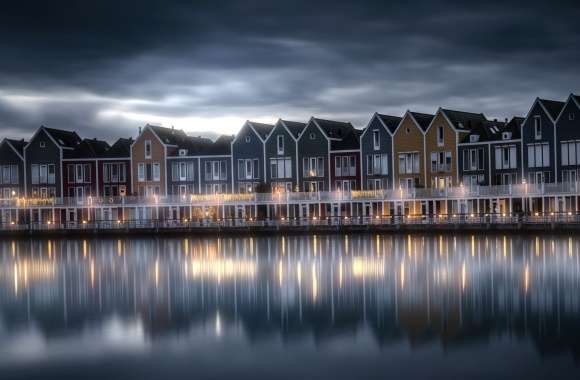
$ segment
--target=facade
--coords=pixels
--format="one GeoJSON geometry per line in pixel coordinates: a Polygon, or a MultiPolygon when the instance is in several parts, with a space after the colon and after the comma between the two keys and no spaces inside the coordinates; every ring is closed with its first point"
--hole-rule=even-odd
{"type": "MultiPolygon", "coordinates": [[[[361,166],[360,159],[361,155],[360,144],[362,131],[357,129],[352,128],[347,131],[342,139],[338,140],[331,140],[329,156],[330,160],[330,187],[331,191],[346,191],[361,190],[361,166]]],[[[385,164],[382,160],[381,165],[385,164]]]]}
{"type": "Polygon", "coordinates": [[[49,198],[66,196],[63,189],[63,173],[62,160],[66,152],[73,151],[81,141],[80,137],[76,133],[52,128],[48,128],[41,126],[36,132],[24,148],[25,176],[25,185],[27,196],[35,198],[49,198]]]}
{"type": "Polygon", "coordinates": [[[556,142],[555,146],[556,152],[556,161],[558,177],[556,181],[564,183],[574,183],[579,180],[580,158],[580,96],[571,94],[568,99],[556,120],[556,142]]]}
{"type": "Polygon", "coordinates": [[[520,153],[522,146],[520,133],[522,124],[524,119],[520,117],[513,117],[509,122],[505,123],[503,127],[497,132],[493,133],[489,144],[490,150],[489,154],[490,158],[490,185],[511,185],[521,183],[522,158],[520,153]]]}
{"type": "Polygon", "coordinates": [[[425,182],[428,187],[440,189],[459,185],[458,154],[458,143],[464,139],[472,129],[478,128],[487,121],[484,115],[480,114],[444,109],[440,108],[427,129],[425,137],[426,175],[425,182]]]}
{"type": "Polygon", "coordinates": [[[207,148],[199,158],[201,172],[199,178],[200,187],[199,192],[205,194],[225,194],[233,192],[232,183],[232,167],[231,144],[234,138],[233,136],[222,135],[211,144],[207,148]]]}
{"type": "Polygon", "coordinates": [[[386,115],[375,113],[363,131],[360,138],[360,146],[362,162],[362,188],[366,190],[378,190],[393,188],[394,164],[392,159],[394,146],[393,143],[393,135],[402,119],[399,117],[386,115]]]}
{"type": "Polygon", "coordinates": [[[182,130],[151,125],[146,125],[140,132],[138,136],[131,146],[132,191],[134,195],[144,196],[163,195],[168,195],[167,184],[167,173],[166,162],[168,157],[175,155],[178,151],[180,145],[185,145],[188,137],[182,130]]]}
{"type": "Polygon", "coordinates": [[[238,133],[231,143],[232,165],[232,187],[234,192],[241,193],[246,193],[255,192],[260,189],[260,186],[266,182],[266,164],[265,143],[266,139],[274,127],[273,125],[247,121],[238,133]]]}
{"type": "Polygon", "coordinates": [[[178,142],[178,149],[173,149],[167,159],[167,166],[166,170],[167,176],[167,188],[168,194],[173,195],[185,196],[200,193],[200,160],[199,156],[203,154],[213,142],[210,139],[198,137],[189,137],[178,142]]]}
{"type": "Polygon", "coordinates": [[[23,140],[15,140],[4,138],[0,144],[0,199],[7,199],[21,196],[21,195],[25,194],[24,177],[24,165],[23,150],[27,142],[23,140]]]}
{"type": "Polygon", "coordinates": [[[433,115],[407,111],[393,134],[393,158],[394,188],[422,188],[426,186],[425,180],[426,176],[425,162],[425,133],[427,129],[434,117],[433,115]]]}
{"type": "Polygon", "coordinates": [[[133,142],[132,138],[119,138],[106,152],[102,153],[97,161],[97,196],[111,197],[131,195],[132,191],[131,150],[131,146],[133,142]]]}
{"type": "Polygon", "coordinates": [[[277,192],[291,192],[298,188],[298,160],[297,141],[306,124],[304,123],[279,119],[265,141],[266,167],[266,183],[271,190],[277,192]]]}
{"type": "MultiPolygon", "coordinates": [[[[351,133],[354,128],[350,123],[320,119],[312,117],[309,121],[298,139],[298,162],[299,166],[298,175],[298,186],[300,191],[306,192],[329,191],[333,188],[331,184],[332,179],[331,170],[330,153],[332,149],[331,142],[336,142],[341,141],[344,137],[351,138],[351,133]]],[[[343,152],[348,156],[355,155],[359,148],[355,148],[353,152],[343,152]]],[[[334,145],[334,157],[340,153],[338,145],[334,145]]],[[[349,180],[352,176],[348,176],[349,180]]]]}
{"type": "Polygon", "coordinates": [[[62,180],[63,196],[67,197],[82,198],[98,195],[98,189],[97,179],[98,175],[97,168],[98,159],[111,147],[104,141],[93,139],[83,139],[74,149],[64,151],[62,163],[62,180]]]}
{"type": "Polygon", "coordinates": [[[522,147],[523,177],[530,183],[546,183],[555,182],[558,177],[556,164],[557,158],[555,147],[556,135],[555,122],[565,104],[562,102],[537,98],[531,108],[521,126],[522,147]]]}

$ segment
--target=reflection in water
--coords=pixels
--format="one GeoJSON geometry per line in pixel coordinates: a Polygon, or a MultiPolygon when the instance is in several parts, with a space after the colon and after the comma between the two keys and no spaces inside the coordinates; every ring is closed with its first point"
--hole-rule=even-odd
{"type": "Polygon", "coordinates": [[[42,240],[0,241],[0,367],[42,359],[71,358],[115,352],[146,352],[161,340],[186,338],[198,334],[219,338],[242,337],[250,342],[277,337],[285,341],[311,336],[320,344],[344,336],[371,335],[375,350],[390,344],[407,343],[412,349],[435,343],[447,349],[502,339],[530,339],[539,358],[565,354],[576,361],[580,353],[580,239],[566,237],[536,236],[403,235],[391,236],[352,235],[266,238],[42,240]]]}

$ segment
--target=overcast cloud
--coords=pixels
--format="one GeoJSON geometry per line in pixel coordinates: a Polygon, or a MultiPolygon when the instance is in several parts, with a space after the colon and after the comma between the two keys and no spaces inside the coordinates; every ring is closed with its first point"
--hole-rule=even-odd
{"type": "Polygon", "coordinates": [[[434,113],[439,106],[483,113],[490,118],[502,118],[525,114],[536,96],[563,99],[571,92],[580,92],[580,8],[576,1],[543,2],[473,1],[266,1],[235,0],[225,1],[131,1],[87,0],[48,2],[50,1],[21,1],[0,5],[0,136],[27,137],[40,125],[76,130],[84,137],[114,138],[135,135],[138,127],[151,122],[184,129],[190,134],[235,133],[246,119],[273,122],[280,117],[305,121],[312,115],[352,122],[362,128],[375,111],[400,115],[407,109],[434,113]]]}

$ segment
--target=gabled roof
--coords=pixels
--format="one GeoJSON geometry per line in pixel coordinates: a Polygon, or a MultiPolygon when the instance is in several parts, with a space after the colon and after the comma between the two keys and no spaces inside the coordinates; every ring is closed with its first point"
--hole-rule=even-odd
{"type": "Polygon", "coordinates": [[[287,128],[293,136],[296,140],[297,139],[306,126],[306,123],[299,122],[279,119],[279,122],[283,123],[287,128]]]}
{"type": "Polygon", "coordinates": [[[482,113],[474,113],[454,110],[446,109],[440,109],[447,118],[454,128],[458,130],[471,130],[478,127],[487,122],[487,120],[482,113]]]}
{"type": "Polygon", "coordinates": [[[580,107],[580,95],[572,94],[572,96],[575,100],[580,107]]]}
{"type": "Polygon", "coordinates": [[[10,139],[7,138],[6,140],[19,155],[22,156],[23,154],[24,148],[25,146],[28,142],[23,139],[20,140],[10,139]]]}
{"type": "MultiPolygon", "coordinates": [[[[213,143],[211,139],[199,136],[196,137],[192,136],[187,136],[178,144],[178,148],[187,150],[187,155],[190,156],[201,155],[206,151],[208,147],[212,145],[213,143]]],[[[178,155],[178,152],[175,152],[174,155],[178,155]]]]}
{"type": "Polygon", "coordinates": [[[355,150],[360,149],[360,137],[364,131],[358,129],[352,128],[351,130],[346,132],[346,135],[342,139],[336,140],[331,140],[331,144],[330,149],[333,150],[355,150]]]}
{"type": "Polygon", "coordinates": [[[157,136],[163,144],[168,145],[178,146],[181,144],[185,143],[188,137],[183,130],[159,126],[147,124],[144,128],[150,128],[157,136]]]}
{"type": "Polygon", "coordinates": [[[248,124],[252,127],[262,140],[266,139],[268,135],[274,127],[274,125],[262,123],[255,122],[251,121],[247,121],[248,124]]]}
{"type": "Polygon", "coordinates": [[[130,148],[133,142],[134,142],[132,138],[119,138],[105,153],[103,156],[105,158],[130,158],[130,148]]]}
{"type": "Polygon", "coordinates": [[[509,121],[497,121],[499,120],[488,121],[473,128],[470,132],[460,143],[470,143],[472,134],[480,136],[477,142],[482,142],[499,141],[503,140],[503,132],[511,132],[511,140],[520,138],[520,127],[524,119],[520,117],[514,117],[509,121]]]}
{"type": "Polygon", "coordinates": [[[108,151],[110,147],[108,143],[104,141],[95,139],[84,139],[71,150],[64,151],[63,158],[67,159],[78,158],[97,158],[101,157],[108,151]]]}
{"type": "Polygon", "coordinates": [[[397,128],[402,119],[401,117],[388,115],[377,113],[376,114],[376,115],[382,122],[387,128],[391,134],[393,134],[397,128]]]}
{"type": "Polygon", "coordinates": [[[206,147],[204,154],[207,155],[231,155],[231,143],[234,139],[234,135],[221,135],[210,145],[206,147]]]}
{"type": "Polygon", "coordinates": [[[81,139],[76,132],[63,130],[59,129],[49,128],[42,126],[41,128],[45,130],[60,147],[69,148],[73,148],[81,142],[81,139]]]}
{"type": "Polygon", "coordinates": [[[310,119],[315,122],[325,134],[327,138],[333,139],[341,139],[349,133],[354,128],[350,122],[344,122],[328,120],[316,118],[310,119]]]}
{"type": "Polygon", "coordinates": [[[556,120],[559,115],[565,104],[564,102],[544,99],[538,98],[538,100],[544,107],[548,113],[552,120],[556,120]]]}
{"type": "Polygon", "coordinates": [[[424,132],[426,131],[431,122],[435,116],[436,115],[415,112],[409,111],[410,115],[412,116],[423,131],[424,132]]]}

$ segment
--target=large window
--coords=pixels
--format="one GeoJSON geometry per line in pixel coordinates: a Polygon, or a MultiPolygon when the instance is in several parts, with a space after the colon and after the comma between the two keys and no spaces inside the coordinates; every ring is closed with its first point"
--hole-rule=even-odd
{"type": "Polygon", "coordinates": [[[238,180],[249,179],[259,179],[259,159],[238,159],[238,180]]]}
{"type": "Polygon", "coordinates": [[[126,181],[126,163],[103,163],[103,183],[117,183],[126,181]]]}
{"type": "Polygon", "coordinates": [[[372,154],[366,156],[367,168],[367,175],[371,176],[382,175],[388,175],[388,154],[372,154]]]}
{"type": "Polygon", "coordinates": [[[90,164],[67,164],[67,171],[68,183],[91,183],[91,168],[90,164]]]}
{"type": "Polygon", "coordinates": [[[563,166],[574,165],[580,165],[580,139],[575,141],[567,141],[561,142],[561,163],[563,166]]]}
{"type": "Polygon", "coordinates": [[[495,169],[499,170],[506,169],[517,169],[517,149],[515,145],[507,145],[503,146],[495,146],[495,169]]]}
{"type": "Polygon", "coordinates": [[[398,157],[399,161],[399,174],[418,174],[420,170],[419,152],[407,152],[405,153],[399,153],[398,157]]]}
{"type": "Polygon", "coordinates": [[[55,184],[55,164],[31,164],[31,180],[32,184],[55,184]]]}
{"type": "Polygon", "coordinates": [[[528,168],[545,167],[550,167],[550,151],[548,143],[540,143],[538,144],[527,144],[528,154],[528,168]]]}
{"type": "Polygon", "coordinates": [[[303,176],[307,178],[312,177],[324,177],[324,157],[303,157],[303,176]]]}
{"type": "Polygon", "coordinates": [[[356,176],[356,160],[354,155],[349,155],[345,156],[335,156],[335,176],[356,176]]]}
{"type": "Polygon", "coordinates": [[[217,161],[205,161],[205,181],[219,181],[227,179],[227,166],[225,160],[221,160],[217,161]]]}
{"type": "Polygon", "coordinates": [[[152,164],[153,172],[153,181],[160,181],[160,164],[158,163],[154,163],[152,164]]]}
{"type": "Polygon", "coordinates": [[[485,161],[484,148],[475,148],[467,149],[463,150],[463,171],[469,171],[484,170],[484,159],[485,161]]]}
{"type": "Polygon", "coordinates": [[[451,172],[451,167],[452,159],[451,152],[447,151],[443,151],[439,152],[431,152],[431,172],[451,172]]]}
{"type": "Polygon", "coordinates": [[[9,184],[17,184],[19,183],[19,179],[18,166],[16,165],[4,165],[1,169],[2,172],[0,178],[0,184],[6,185],[9,184]]]}
{"type": "Polygon", "coordinates": [[[181,162],[172,162],[171,168],[172,170],[172,179],[174,182],[193,181],[194,179],[194,161],[183,161],[181,162]]]}
{"type": "Polygon", "coordinates": [[[285,158],[274,158],[270,159],[271,179],[283,179],[292,178],[292,162],[291,158],[287,157],[285,158]]]}

